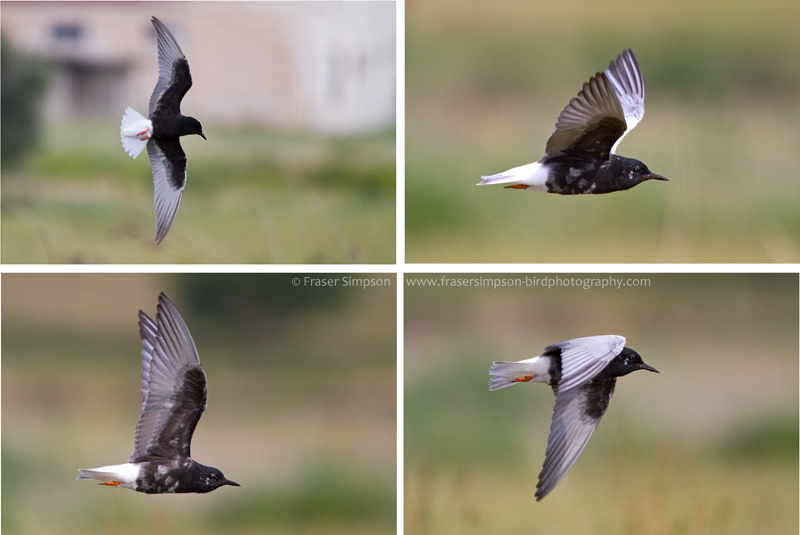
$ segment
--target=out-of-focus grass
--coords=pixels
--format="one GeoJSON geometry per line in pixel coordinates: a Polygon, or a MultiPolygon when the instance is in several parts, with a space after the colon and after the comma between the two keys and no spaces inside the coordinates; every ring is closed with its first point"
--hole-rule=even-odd
{"type": "MultiPolygon", "coordinates": [[[[797,531],[797,522],[789,513],[797,509],[796,472],[793,479],[787,476],[785,463],[751,463],[732,470],[731,463],[719,461],[712,455],[698,456],[672,445],[656,445],[652,458],[641,458],[630,447],[614,451],[600,461],[605,464],[591,465],[598,457],[585,454],[567,478],[557,489],[563,495],[558,503],[535,502],[534,494],[536,466],[525,466],[516,471],[502,470],[488,471],[482,467],[461,466],[455,469],[434,464],[411,465],[406,474],[406,533],[422,534],[491,533],[523,534],[544,533],[719,534],[749,534],[763,531],[788,535],[797,531]]],[[[622,432],[620,441],[629,438],[622,432]]]]}
{"type": "MultiPolygon", "coordinates": [[[[505,288],[405,286],[405,528],[408,535],[463,533],[589,533],[702,534],[795,533],[798,528],[798,353],[797,276],[793,275],[648,275],[650,286],[634,288],[516,287],[505,288]],[[619,379],[610,407],[577,463],[552,493],[538,503],[534,496],[537,477],[542,465],[553,406],[553,392],[545,385],[516,386],[494,392],[488,390],[489,368],[493,360],[519,360],[537,355],[545,346],[571,337],[620,333],[660,374],[635,373],[619,379]]],[[[623,279],[640,275],[611,275],[623,279]]]]}
{"type": "Polygon", "coordinates": [[[407,259],[413,262],[794,262],[800,259],[800,219],[797,214],[800,184],[789,170],[800,168],[800,130],[800,99],[795,88],[800,84],[800,58],[794,53],[800,42],[792,22],[800,17],[800,5],[781,2],[693,3],[645,2],[412,2],[407,5],[406,203],[407,259]],[[667,183],[648,182],[626,192],[596,196],[563,196],[475,185],[483,176],[540,159],[561,109],[593,72],[601,70],[626,47],[635,50],[647,85],[646,117],[620,147],[620,155],[635,157],[671,180],[667,183]]]}
{"type": "Polygon", "coordinates": [[[118,132],[102,122],[50,126],[44,150],[31,156],[20,169],[4,173],[2,199],[3,217],[2,242],[4,263],[389,263],[394,261],[395,211],[395,138],[393,132],[346,139],[331,139],[309,136],[268,133],[254,130],[212,130],[207,135],[212,141],[184,138],[183,146],[189,160],[186,188],[175,223],[165,241],[156,247],[152,176],[146,152],[134,161],[120,149],[118,132]]]}
{"type": "MultiPolygon", "coordinates": [[[[181,278],[149,275],[4,275],[3,279],[2,471],[3,534],[96,533],[394,533],[396,524],[396,309],[394,289],[351,289],[337,306],[296,309],[279,320],[279,336],[274,335],[275,326],[237,330],[237,324],[210,324],[188,306],[181,278]],[[209,380],[209,405],[193,437],[192,458],[217,468],[243,487],[221,489],[206,495],[151,496],[75,480],[77,469],[122,463],[130,453],[141,400],[137,308],[153,316],[158,290],[169,294],[189,326],[209,380]]],[[[252,322],[265,321],[250,299],[252,322]]]]}

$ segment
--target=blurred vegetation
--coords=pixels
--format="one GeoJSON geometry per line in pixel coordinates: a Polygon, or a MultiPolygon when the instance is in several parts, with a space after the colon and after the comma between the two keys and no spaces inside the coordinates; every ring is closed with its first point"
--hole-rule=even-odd
{"type": "Polygon", "coordinates": [[[188,156],[187,185],[178,215],[167,239],[156,247],[152,175],[146,154],[133,161],[121,150],[117,122],[78,121],[61,124],[48,124],[44,144],[18,171],[4,174],[2,204],[3,263],[392,263],[395,253],[395,131],[340,139],[298,134],[275,133],[251,129],[219,130],[206,126],[208,141],[187,139],[182,143],[188,156]]]}
{"type": "Polygon", "coordinates": [[[309,274],[297,273],[275,274],[267,278],[259,274],[241,274],[236,277],[220,277],[216,274],[206,274],[187,274],[179,279],[180,291],[185,298],[186,304],[209,323],[225,325],[226,329],[240,329],[250,324],[256,325],[272,322],[283,324],[292,321],[309,310],[338,308],[353,294],[341,286],[326,287],[322,288],[302,285],[294,286],[291,281],[296,278],[302,279],[309,274]],[[213,303],[214,307],[208,307],[207,303],[213,303]]]}
{"type": "MultiPolygon", "coordinates": [[[[599,288],[555,287],[405,287],[405,383],[404,390],[405,534],[535,533],[746,534],[759,532],[790,534],[798,531],[798,342],[798,275],[702,274],[603,274],[595,277],[647,278],[648,287],[599,288]],[[519,360],[537,355],[546,345],[575,337],[618,333],[661,374],[633,374],[619,380],[610,408],[575,466],[557,488],[541,502],[534,501],[535,486],[544,457],[553,405],[552,391],[545,384],[488,391],[489,368],[493,360],[519,360]]],[[[440,278],[420,273],[405,279],[440,278]]],[[[591,276],[562,274],[561,279],[591,276]]],[[[516,274],[487,276],[514,279],[516,274]]]]}
{"type": "MultiPolygon", "coordinates": [[[[290,314],[273,315],[271,301],[291,301],[291,294],[277,289],[283,283],[294,289],[286,275],[214,275],[216,284],[206,275],[21,275],[3,275],[2,451],[3,533],[197,533],[390,534],[396,530],[396,288],[341,289],[333,299],[282,306],[290,314]],[[219,469],[243,486],[232,493],[151,496],[74,481],[78,468],[122,463],[130,453],[140,402],[140,349],[136,313],[140,308],[153,318],[159,290],[170,296],[190,329],[209,380],[209,404],[191,444],[194,459],[219,469]],[[233,301],[220,303],[230,319],[201,312],[215,307],[214,292],[203,292],[217,285],[239,298],[245,312],[235,310],[233,301]],[[234,319],[249,316],[252,326],[237,326],[234,319]],[[275,289],[269,296],[258,287],[275,289]]],[[[376,275],[320,275],[330,277],[372,278],[376,275]]]]}
{"type": "Polygon", "coordinates": [[[406,259],[413,262],[792,262],[800,261],[800,184],[790,169],[800,169],[800,95],[796,89],[800,84],[800,37],[794,28],[800,14],[798,2],[610,2],[409,1],[406,6],[406,259]],[[597,196],[563,196],[476,185],[483,176],[539,160],[561,110],[593,73],[601,71],[625,48],[634,49],[645,77],[647,97],[645,118],[622,144],[618,153],[645,161],[651,169],[671,179],[668,183],[645,183],[629,191],[597,196]]]}
{"type": "Polygon", "coordinates": [[[47,83],[46,72],[43,65],[33,58],[23,56],[16,52],[3,37],[0,43],[0,64],[2,71],[0,78],[0,94],[2,102],[1,106],[3,111],[0,119],[2,163],[2,167],[4,171],[20,163],[24,156],[38,145],[40,138],[40,121],[38,105],[47,83]]]}

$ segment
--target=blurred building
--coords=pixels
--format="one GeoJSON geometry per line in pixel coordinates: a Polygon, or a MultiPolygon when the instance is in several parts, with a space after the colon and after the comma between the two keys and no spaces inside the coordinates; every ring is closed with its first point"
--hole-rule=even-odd
{"type": "Polygon", "coordinates": [[[150,17],[157,16],[172,31],[190,63],[194,85],[183,100],[182,111],[205,122],[226,125],[250,125],[346,134],[387,128],[394,124],[396,109],[396,49],[395,2],[362,2],[2,2],[2,31],[5,41],[19,51],[44,58],[52,68],[44,113],[48,119],[65,121],[81,116],[121,116],[128,105],[145,114],[158,74],[156,40],[150,17]]]}

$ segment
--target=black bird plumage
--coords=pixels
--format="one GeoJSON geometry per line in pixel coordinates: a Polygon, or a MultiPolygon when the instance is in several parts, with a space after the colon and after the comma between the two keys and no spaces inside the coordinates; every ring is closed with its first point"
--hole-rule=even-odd
{"type": "Polygon", "coordinates": [[[126,152],[135,159],[146,145],[152,169],[154,181],[157,228],[156,240],[159,244],[168,232],[175,218],[186,182],[187,159],[180,143],[180,137],[195,134],[205,138],[199,120],[181,114],[180,105],[183,98],[193,84],[188,62],[173,35],[159,19],[152,17],[152,23],[156,29],[158,48],[159,79],[150,99],[148,120],[130,108],[127,109],[121,125],[121,139],[126,152]]]}
{"type": "Polygon", "coordinates": [[[577,460],[608,407],[615,388],[617,378],[638,370],[646,370],[658,373],[656,369],[644,363],[640,355],[630,348],[624,347],[625,337],[613,335],[607,335],[574,339],[547,347],[540,356],[517,362],[494,362],[490,370],[490,390],[495,390],[523,382],[542,382],[551,386],[555,396],[555,404],[544,462],[537,485],[536,500],[540,500],[555,488],[577,460]]]}
{"type": "Polygon", "coordinates": [[[607,70],[592,77],[562,111],[556,124],[556,129],[547,142],[545,156],[537,162],[519,167],[491,176],[483,176],[481,184],[505,184],[507,188],[536,190],[565,195],[582,194],[600,194],[629,189],[649,179],[668,180],[662,176],[651,172],[642,161],[613,154],[624,136],[633,129],[644,115],[644,83],[637,61],[631,50],[626,50],[611,63],[607,70]]]}
{"type": "Polygon", "coordinates": [[[156,323],[143,312],[139,312],[140,335],[142,340],[142,408],[136,428],[134,448],[127,464],[80,470],[81,474],[77,479],[91,479],[103,481],[102,485],[119,486],[150,494],[169,493],[205,493],[225,485],[240,486],[234,482],[226,479],[218,469],[200,464],[192,459],[190,449],[193,433],[207,405],[207,381],[189,331],[175,307],[162,292],[159,297],[156,323]]]}

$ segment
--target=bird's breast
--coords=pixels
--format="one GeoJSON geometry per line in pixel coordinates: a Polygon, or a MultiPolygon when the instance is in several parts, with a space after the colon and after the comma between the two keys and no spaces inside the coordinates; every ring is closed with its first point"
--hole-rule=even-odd
{"type": "Polygon", "coordinates": [[[549,175],[547,183],[548,192],[565,195],[582,194],[591,194],[596,192],[598,171],[602,168],[603,162],[599,160],[572,158],[565,158],[564,161],[553,161],[547,164],[549,171],[549,175]]]}

